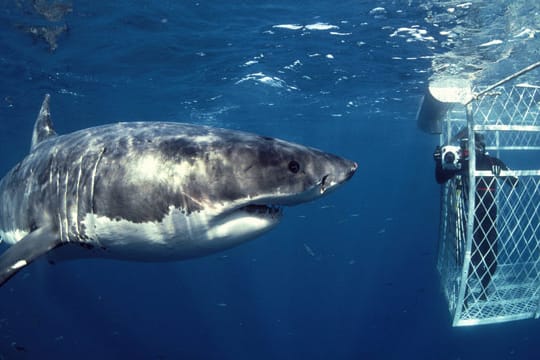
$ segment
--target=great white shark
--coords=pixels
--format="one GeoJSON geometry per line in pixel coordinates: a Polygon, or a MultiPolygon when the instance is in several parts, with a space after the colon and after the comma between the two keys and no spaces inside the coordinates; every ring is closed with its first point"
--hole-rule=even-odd
{"type": "Polygon", "coordinates": [[[30,153],[0,180],[0,240],[12,245],[0,255],[0,285],[38,257],[47,254],[49,260],[97,257],[139,261],[171,261],[202,256],[223,250],[259,236],[276,226],[282,217],[283,207],[302,203],[319,198],[350,179],[357,169],[355,162],[315,149],[273,138],[243,132],[190,124],[159,122],[136,122],[112,124],[90,128],[63,135],[57,135],[52,125],[49,107],[50,96],[46,95],[34,126],[30,153]]]}

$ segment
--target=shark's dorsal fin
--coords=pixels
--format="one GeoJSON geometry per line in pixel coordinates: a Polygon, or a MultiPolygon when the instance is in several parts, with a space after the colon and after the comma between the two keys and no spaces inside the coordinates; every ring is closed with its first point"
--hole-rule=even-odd
{"type": "Polygon", "coordinates": [[[34,126],[32,138],[31,149],[32,150],[42,141],[52,136],[56,136],[57,135],[53,128],[51,120],[49,104],[50,96],[49,94],[46,94],[34,126]]]}

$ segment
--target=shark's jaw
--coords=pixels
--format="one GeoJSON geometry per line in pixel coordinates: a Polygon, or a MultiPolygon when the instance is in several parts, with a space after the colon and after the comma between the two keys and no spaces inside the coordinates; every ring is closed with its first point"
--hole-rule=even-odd
{"type": "Polygon", "coordinates": [[[223,213],[215,217],[209,222],[206,237],[210,243],[227,248],[235,245],[255,238],[272,229],[278,225],[283,216],[283,206],[269,205],[257,203],[252,203],[223,213]]]}
{"type": "Polygon", "coordinates": [[[330,174],[324,175],[321,179],[306,190],[298,193],[282,194],[277,191],[275,194],[264,195],[238,202],[212,219],[209,223],[208,238],[213,239],[217,238],[228,239],[236,239],[232,242],[239,243],[254,238],[274,228],[280,221],[283,215],[283,210],[284,206],[292,206],[314,200],[330,192],[347,180],[353,175],[357,167],[356,163],[353,163],[349,172],[340,178],[337,178],[330,174]]]}
{"type": "Polygon", "coordinates": [[[212,218],[209,222],[208,239],[215,239],[219,238],[232,240],[236,243],[238,243],[252,239],[274,228],[279,223],[283,216],[285,206],[292,206],[311,201],[323,195],[338,184],[329,185],[327,175],[320,181],[307,190],[299,193],[287,194],[273,194],[240,201],[231,206],[212,218]]]}

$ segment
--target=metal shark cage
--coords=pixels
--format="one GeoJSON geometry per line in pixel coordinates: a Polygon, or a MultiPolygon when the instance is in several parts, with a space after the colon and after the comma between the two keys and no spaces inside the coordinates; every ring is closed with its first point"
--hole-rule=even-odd
{"type": "MultiPolygon", "coordinates": [[[[456,144],[458,139],[466,136],[468,140],[469,166],[444,184],[441,189],[441,216],[437,266],[442,286],[453,320],[453,326],[466,326],[495,323],[540,317],[540,87],[529,85],[507,85],[508,78],[473,95],[465,102],[450,105],[441,103],[438,109],[443,108],[437,124],[427,125],[425,108],[419,111],[418,124],[423,130],[433,133],[440,133],[440,145],[456,144]],[[489,155],[504,160],[508,168],[496,176],[490,171],[477,170],[475,164],[475,133],[482,133],[489,155]],[[496,211],[478,211],[484,206],[482,197],[476,191],[476,186],[482,177],[490,181],[489,188],[496,189],[491,206],[496,206],[496,211]],[[496,269],[487,288],[482,287],[481,278],[487,275],[485,269],[493,259],[488,259],[488,253],[496,256],[496,269]],[[492,230],[496,237],[495,243],[485,243],[480,251],[482,239],[492,230]],[[519,182],[510,184],[508,179],[517,177],[519,182]],[[486,229],[485,223],[489,224],[490,229],[486,229]]],[[[433,107],[427,113],[434,115],[433,107]]]]}

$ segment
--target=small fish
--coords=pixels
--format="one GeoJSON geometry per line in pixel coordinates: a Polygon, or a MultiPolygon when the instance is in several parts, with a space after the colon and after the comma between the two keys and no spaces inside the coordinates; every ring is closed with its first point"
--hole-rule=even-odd
{"type": "Polygon", "coordinates": [[[308,245],[304,243],[303,245],[306,251],[310,256],[315,257],[316,254],[315,253],[308,245]]]}

